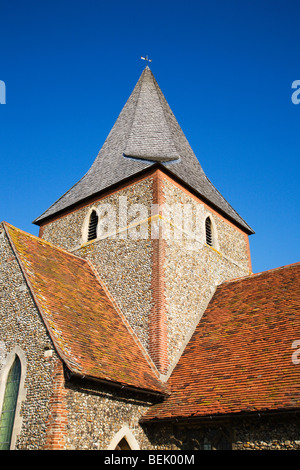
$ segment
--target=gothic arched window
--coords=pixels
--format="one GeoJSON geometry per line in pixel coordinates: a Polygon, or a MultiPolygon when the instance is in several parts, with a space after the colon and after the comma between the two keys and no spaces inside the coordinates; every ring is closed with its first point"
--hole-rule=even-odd
{"type": "Polygon", "coordinates": [[[89,221],[88,234],[88,241],[92,240],[97,238],[97,230],[98,220],[98,216],[95,210],[94,209],[91,213],[89,221]]]}
{"type": "Polygon", "coordinates": [[[5,389],[1,412],[0,421],[0,450],[9,450],[10,448],[15,418],[17,404],[20,385],[21,375],[21,363],[17,354],[13,363],[10,369],[6,380],[5,389]]]}
{"type": "Polygon", "coordinates": [[[115,448],[115,450],[131,450],[131,448],[128,443],[126,439],[124,438],[122,438],[119,442],[115,448]]]}
{"type": "Polygon", "coordinates": [[[115,435],[111,441],[108,447],[108,450],[139,450],[139,445],[135,438],[129,429],[125,424],[115,435]]]}

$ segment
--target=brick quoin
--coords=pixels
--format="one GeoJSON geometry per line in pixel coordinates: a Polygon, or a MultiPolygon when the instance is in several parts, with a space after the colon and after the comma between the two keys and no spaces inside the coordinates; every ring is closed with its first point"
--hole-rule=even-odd
{"type": "Polygon", "coordinates": [[[67,417],[66,401],[65,399],[66,395],[63,365],[60,359],[57,359],[54,368],[52,376],[53,384],[52,394],[49,403],[49,413],[48,420],[46,424],[46,438],[44,448],[44,450],[63,450],[65,446],[67,423],[68,422],[67,417]]]}
{"type": "MultiPolygon", "coordinates": [[[[164,263],[165,251],[165,242],[160,233],[158,239],[152,239],[152,274],[151,285],[153,305],[149,317],[149,353],[158,370],[162,373],[166,373],[168,368],[168,352],[166,302],[165,295],[164,263]]],[[[163,195],[162,186],[163,184],[161,171],[157,170],[153,177],[153,202],[160,206],[163,202],[163,195]]]]}

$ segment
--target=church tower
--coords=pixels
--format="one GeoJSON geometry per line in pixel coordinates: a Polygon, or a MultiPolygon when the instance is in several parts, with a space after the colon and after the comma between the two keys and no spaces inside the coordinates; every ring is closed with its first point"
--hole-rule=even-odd
{"type": "Polygon", "coordinates": [[[70,189],[47,210],[33,222],[40,226],[40,237],[79,256],[89,260],[149,354],[161,374],[167,374],[171,370],[204,311],[218,284],[226,280],[246,275],[252,272],[248,236],[254,232],[249,226],[221,195],[206,176],[168,104],[148,65],[144,70],[89,171],[70,189]]]}

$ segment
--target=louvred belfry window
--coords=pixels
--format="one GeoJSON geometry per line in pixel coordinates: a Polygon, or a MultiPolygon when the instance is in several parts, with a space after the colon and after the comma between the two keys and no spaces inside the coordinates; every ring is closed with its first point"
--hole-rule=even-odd
{"type": "Polygon", "coordinates": [[[92,240],[97,238],[97,232],[98,216],[96,212],[96,211],[93,210],[90,217],[88,232],[88,241],[92,240]]]}
{"type": "Polygon", "coordinates": [[[211,246],[213,245],[212,230],[212,226],[210,217],[207,217],[205,221],[206,240],[206,243],[211,246]]]}

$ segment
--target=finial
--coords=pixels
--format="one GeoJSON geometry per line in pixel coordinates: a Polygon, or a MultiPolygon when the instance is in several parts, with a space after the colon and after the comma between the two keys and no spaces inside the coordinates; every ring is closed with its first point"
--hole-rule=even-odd
{"type": "Polygon", "coordinates": [[[153,61],[151,60],[153,59],[149,59],[147,54],[145,57],[141,56],[141,59],[147,61],[147,66],[148,68],[148,63],[153,61]]]}

